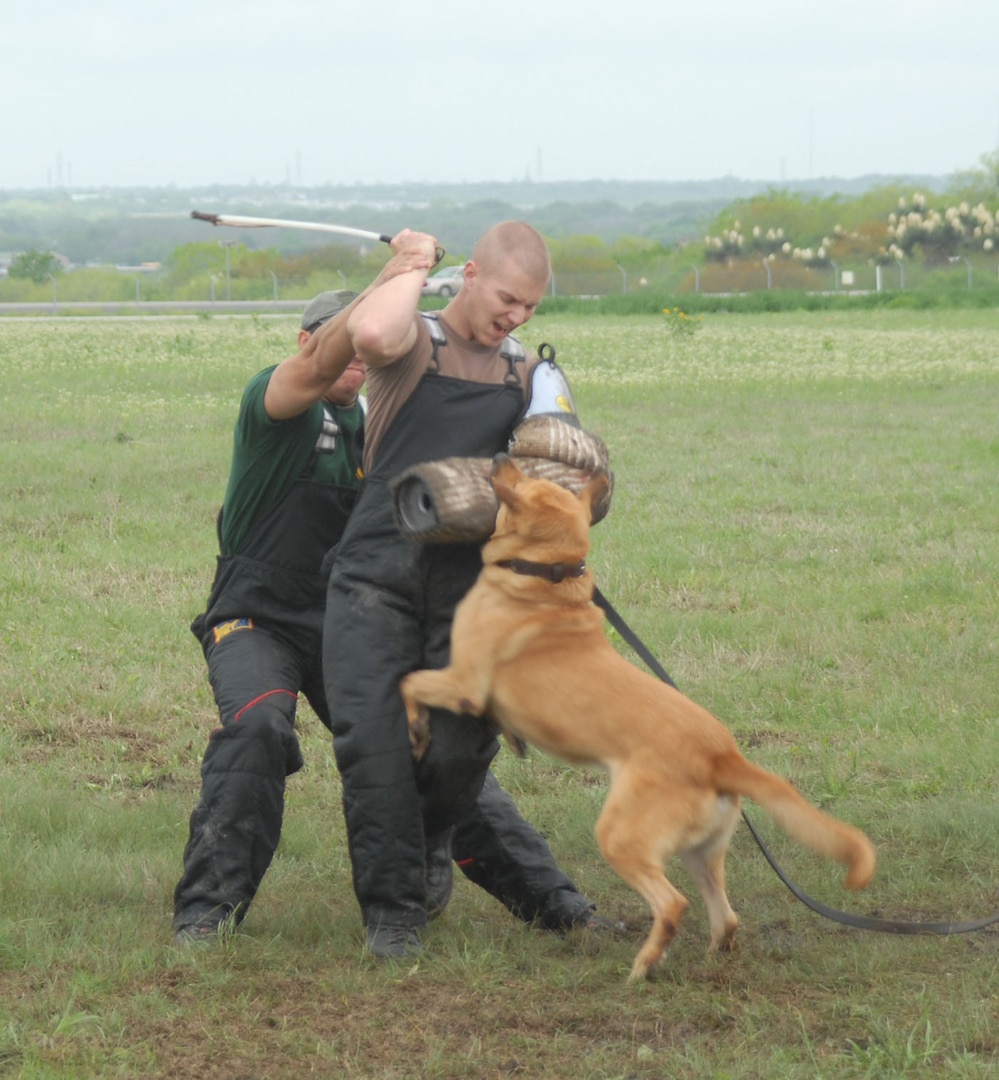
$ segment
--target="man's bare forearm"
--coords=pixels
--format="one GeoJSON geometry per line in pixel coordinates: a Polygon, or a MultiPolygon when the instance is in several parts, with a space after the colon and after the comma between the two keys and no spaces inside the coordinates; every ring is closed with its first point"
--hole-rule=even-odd
{"type": "Polygon", "coordinates": [[[352,308],[348,316],[348,330],[355,354],[372,367],[382,366],[401,356],[412,347],[416,332],[414,320],[425,280],[436,254],[436,239],[429,235],[406,231],[396,239],[403,239],[407,249],[420,264],[410,273],[396,276],[378,285],[352,308]]]}

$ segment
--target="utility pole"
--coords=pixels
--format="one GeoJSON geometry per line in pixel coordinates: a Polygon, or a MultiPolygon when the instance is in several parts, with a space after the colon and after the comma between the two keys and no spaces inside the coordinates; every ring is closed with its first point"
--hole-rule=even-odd
{"type": "Polygon", "coordinates": [[[233,240],[219,240],[218,243],[225,248],[225,259],[226,287],[225,298],[227,302],[231,299],[230,278],[230,248],[237,242],[233,240]]]}

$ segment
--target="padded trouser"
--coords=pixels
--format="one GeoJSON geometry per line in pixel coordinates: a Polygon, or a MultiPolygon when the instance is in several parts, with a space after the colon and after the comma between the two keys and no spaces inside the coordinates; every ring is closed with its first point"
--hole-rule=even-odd
{"type": "Polygon", "coordinates": [[[558,866],[549,846],[540,833],[521,816],[512,799],[490,771],[486,775],[481,792],[472,810],[461,819],[455,829],[452,844],[452,855],[459,868],[468,879],[491,894],[519,918],[552,930],[566,929],[595,906],[582,895],[572,881],[558,866]]]}
{"type": "Polygon", "coordinates": [[[190,819],[190,836],[184,852],[184,873],[175,890],[174,926],[177,930],[200,923],[212,925],[230,916],[241,922],[274,855],[281,834],[286,777],[302,767],[303,760],[294,728],[298,691],[303,690],[322,719],[328,724],[313,633],[310,651],[295,647],[294,643],[258,627],[235,631],[205,649],[210,677],[222,724],[211,734],[201,767],[202,785],[199,800],[190,819]]]}
{"type": "Polygon", "coordinates": [[[353,581],[345,588],[334,569],[327,601],[324,676],[333,716],[334,746],[343,784],[343,799],[355,888],[365,925],[423,926],[426,921],[425,840],[456,824],[454,854],[465,875],[495,896],[519,917],[561,927],[592,908],[557,865],[545,840],[525,821],[488,770],[499,744],[486,720],[433,709],[431,716],[432,737],[426,757],[416,765],[411,757],[406,719],[397,684],[403,675],[421,666],[443,666],[448,660],[450,618],[423,619],[418,627],[397,596],[369,582],[353,581]],[[337,633],[344,625],[355,628],[352,634],[337,633]]]}

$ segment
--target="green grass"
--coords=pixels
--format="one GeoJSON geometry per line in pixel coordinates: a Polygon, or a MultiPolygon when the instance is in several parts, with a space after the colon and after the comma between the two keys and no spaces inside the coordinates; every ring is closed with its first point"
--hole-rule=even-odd
{"type": "MultiPolygon", "coordinates": [[[[0,808],[0,1075],[37,1080],[74,1077],[426,1077],[719,1078],[986,1077],[999,1066],[999,928],[958,938],[898,937],[847,930],[808,913],[779,883],[742,829],[729,861],[730,896],[743,921],[738,952],[706,961],[706,916],[697,896],[657,982],[635,987],[623,981],[646,924],[646,907],[601,861],[590,834],[605,791],[603,777],[531,755],[525,764],[503,752],[497,767],[502,780],[586,892],[635,931],[628,940],[588,943],[532,932],[463,880],[416,965],[384,968],[362,954],[329,737],[303,705],[301,724],[307,767],[290,781],[283,845],[240,935],[207,955],[180,954],[170,943],[171,901],[205,740],[216,720],[199,650],[186,626],[208,593],[234,410],[248,375],[290,351],[296,323],[291,319],[0,323],[4,400],[0,457],[0,754],[5,763],[0,808]]],[[[880,852],[879,872],[867,894],[845,894],[834,870],[783,839],[758,811],[749,811],[791,874],[813,895],[850,910],[909,919],[970,919],[999,909],[998,637],[999,311],[878,311],[705,315],[697,335],[678,341],[655,316],[538,316],[523,337],[556,343],[586,425],[609,442],[616,483],[612,514],[595,529],[592,561],[601,587],[686,692],[729,723],[749,756],[791,778],[812,800],[868,831],[880,852]]]]}

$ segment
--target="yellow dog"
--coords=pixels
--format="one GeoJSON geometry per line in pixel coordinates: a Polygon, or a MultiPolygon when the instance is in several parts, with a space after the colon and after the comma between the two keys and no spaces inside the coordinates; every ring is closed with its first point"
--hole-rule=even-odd
{"type": "Polygon", "coordinates": [[[648,976],[672,941],[688,902],[663,874],[668,858],[680,854],[708,908],[712,950],[731,948],[738,921],[725,893],[724,859],[739,818],[741,795],[754,800],[797,841],[847,866],[846,884],[853,889],[866,887],[875,869],[875,852],[866,835],[811,806],[789,783],[743,759],[730,732],[706,710],[621,657],[604,636],[601,611],[591,603],[594,581],[584,562],[589,548],[590,507],[605,491],[607,480],[599,475],[577,497],[551,481],[527,478],[510,458],[500,457],[490,476],[500,504],[494,533],[483,549],[484,566],[476,583],[456,610],[448,669],[415,671],[401,681],[414,757],[424,754],[430,738],[428,711],[431,707],[490,717],[516,749],[528,742],[569,762],[601,764],[610,772],[610,788],[595,829],[602,856],[651,906],[654,926],[632,964],[631,979],[648,976]]]}

